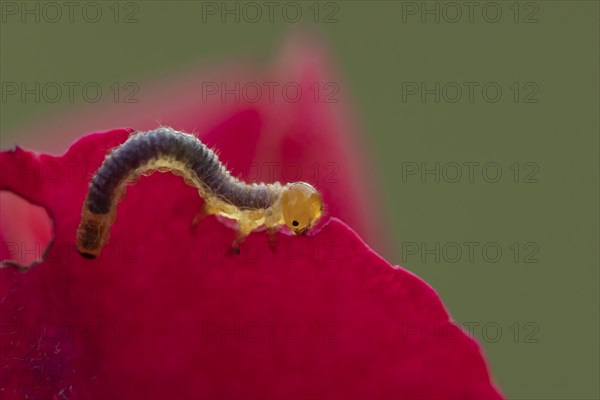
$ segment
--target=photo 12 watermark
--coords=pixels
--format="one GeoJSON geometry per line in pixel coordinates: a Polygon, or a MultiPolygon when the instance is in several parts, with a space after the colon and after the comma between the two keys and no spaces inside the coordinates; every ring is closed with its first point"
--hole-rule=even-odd
{"type": "Polygon", "coordinates": [[[202,103],[216,100],[222,103],[273,103],[281,102],[286,103],[297,103],[301,101],[307,101],[317,103],[337,103],[340,101],[339,96],[340,89],[337,83],[332,81],[320,82],[318,81],[301,83],[292,81],[248,81],[244,82],[238,81],[233,82],[219,81],[210,81],[208,82],[203,82],[201,88],[201,94],[202,103]]]}
{"type": "Polygon", "coordinates": [[[541,182],[540,165],[535,161],[513,161],[509,162],[456,160],[454,161],[405,161],[400,163],[400,183],[441,184],[455,184],[462,183],[475,184],[479,183],[486,184],[494,184],[502,182],[517,184],[536,184],[541,182]]]}
{"type": "Polygon", "coordinates": [[[410,262],[431,263],[439,264],[444,263],[466,263],[470,264],[479,263],[495,264],[501,262],[507,262],[517,264],[536,264],[541,262],[541,246],[536,241],[512,242],[484,241],[403,241],[401,251],[402,263],[410,262]]]}
{"type": "Polygon", "coordinates": [[[0,344],[3,346],[8,346],[23,342],[35,344],[39,344],[43,342],[46,344],[53,343],[60,344],[80,342],[89,343],[95,343],[107,341],[116,344],[125,344],[136,343],[139,339],[140,327],[139,323],[131,321],[110,323],[103,324],[86,321],[74,321],[69,321],[49,323],[36,323],[12,322],[4,321],[0,322],[0,344]]]}
{"type": "Polygon", "coordinates": [[[341,2],[326,1],[211,1],[201,1],[201,23],[217,22],[222,23],[283,23],[294,24],[302,22],[311,22],[317,24],[331,24],[340,22],[340,12],[341,2]]]}
{"type": "Polygon", "coordinates": [[[451,81],[447,82],[437,81],[403,81],[401,85],[401,103],[466,103],[470,104],[477,103],[493,104],[506,102],[520,104],[536,104],[540,102],[540,86],[537,82],[531,81],[520,82],[516,81],[509,82],[487,81],[451,81]]]}
{"type": "Polygon", "coordinates": [[[15,102],[26,103],[56,103],[60,102],[73,103],[79,102],[92,103],[97,103],[103,99],[116,103],[138,103],[139,99],[138,95],[140,90],[139,84],[135,82],[114,82],[107,84],[103,84],[91,81],[84,82],[72,81],[33,82],[17,81],[3,81],[0,86],[0,99],[1,103],[15,102]]]}
{"type": "Polygon", "coordinates": [[[474,24],[479,23],[494,24],[506,21],[516,24],[535,24],[540,22],[541,18],[540,6],[538,2],[526,1],[401,1],[401,23],[419,23],[452,24],[461,23],[474,24]]]}
{"type": "Polygon", "coordinates": [[[140,5],[144,2],[132,1],[1,1],[0,6],[0,22],[5,23],[41,24],[72,23],[81,23],[94,24],[106,21],[118,24],[134,24],[140,22],[140,5]]]}
{"type": "Polygon", "coordinates": [[[294,344],[298,343],[325,344],[330,344],[339,342],[340,327],[338,323],[329,321],[304,322],[290,321],[201,321],[198,334],[199,342],[204,345],[235,344],[294,344]]]}
{"type": "MultiPolygon", "coordinates": [[[[72,264],[77,261],[83,261],[82,256],[78,253],[74,242],[59,242],[52,240],[48,242],[32,241],[17,241],[9,240],[5,242],[5,253],[7,258],[0,261],[2,266],[15,265],[26,268],[36,261],[41,261],[55,263],[72,264]]],[[[117,265],[123,265],[134,264],[143,259],[143,243],[131,240],[121,240],[118,238],[113,238],[104,250],[102,255],[103,259],[117,265]]]]}
{"type": "MultiPolygon", "coordinates": [[[[249,182],[273,182],[278,181],[282,183],[304,181],[318,186],[322,184],[336,184],[340,182],[340,174],[341,170],[338,164],[332,161],[316,162],[306,165],[294,162],[286,162],[272,161],[240,163],[235,161],[227,164],[232,175],[249,182]],[[243,177],[238,175],[243,172],[243,177]]],[[[0,166],[0,176],[3,181],[16,176],[24,183],[38,184],[43,182],[53,184],[78,184],[87,185],[94,174],[101,165],[97,162],[69,161],[60,163],[52,160],[46,160],[43,165],[37,164],[33,167],[24,162],[14,161],[1,161],[0,166]]],[[[154,174],[159,170],[153,169],[142,172],[142,176],[146,177],[154,174]]]]}
{"type": "Polygon", "coordinates": [[[527,321],[523,322],[519,321],[503,322],[499,321],[475,321],[453,322],[425,321],[413,322],[402,322],[401,329],[400,340],[403,344],[412,342],[424,344],[429,343],[455,343],[460,340],[461,331],[471,338],[487,344],[505,343],[522,344],[536,344],[540,342],[539,334],[540,328],[538,323],[531,321],[527,321]]]}

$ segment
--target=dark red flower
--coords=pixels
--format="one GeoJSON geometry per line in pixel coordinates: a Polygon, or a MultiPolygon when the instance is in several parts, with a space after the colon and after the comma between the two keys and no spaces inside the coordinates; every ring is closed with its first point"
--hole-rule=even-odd
{"type": "MultiPolygon", "coordinates": [[[[119,205],[109,241],[98,260],[86,260],[76,253],[74,239],[90,176],[101,163],[107,151],[125,141],[131,131],[123,129],[91,134],[77,141],[63,156],[55,157],[18,149],[0,153],[0,190],[7,190],[44,207],[53,220],[54,238],[44,261],[23,273],[14,268],[0,269],[1,360],[0,389],[3,398],[328,398],[501,399],[492,383],[478,345],[451,321],[436,293],[417,276],[378,257],[349,226],[360,226],[365,233],[370,220],[362,212],[367,203],[356,198],[363,180],[355,177],[356,161],[343,140],[340,123],[320,104],[298,102],[238,106],[210,130],[205,122],[195,126],[162,121],[184,131],[202,127],[202,141],[219,149],[221,159],[235,167],[242,176],[250,175],[249,163],[294,162],[306,170],[312,162],[334,162],[339,170],[338,181],[314,182],[324,193],[329,217],[310,235],[299,237],[279,233],[276,249],[271,249],[266,232],[252,233],[242,245],[240,255],[227,254],[234,230],[212,216],[192,229],[190,222],[203,203],[196,191],[171,174],[155,174],[128,188],[127,196],[119,205]]],[[[320,70],[318,64],[303,66],[298,80],[307,85],[320,70]]],[[[8,230],[3,232],[0,259],[6,255],[8,230]]]]}

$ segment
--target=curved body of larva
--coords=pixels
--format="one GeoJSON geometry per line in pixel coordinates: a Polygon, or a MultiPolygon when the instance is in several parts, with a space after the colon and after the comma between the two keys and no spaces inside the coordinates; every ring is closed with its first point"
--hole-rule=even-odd
{"type": "Polygon", "coordinates": [[[263,225],[270,229],[287,223],[285,217],[294,218],[288,225],[297,233],[303,233],[314,224],[321,214],[322,206],[320,195],[312,186],[302,182],[283,185],[276,183],[247,184],[233,177],[220,162],[216,154],[193,135],[162,127],[151,131],[136,133],[109,154],[91,180],[82,211],[82,218],[77,233],[77,248],[80,254],[88,258],[96,258],[108,238],[108,231],[115,218],[116,205],[126,186],[146,171],[157,170],[163,172],[170,171],[183,177],[189,185],[196,187],[205,201],[203,215],[220,215],[237,220],[239,227],[233,246],[236,250],[242,240],[253,230],[263,225]],[[299,213],[310,209],[311,215],[299,213]],[[287,210],[299,206],[299,210],[287,210]]]}

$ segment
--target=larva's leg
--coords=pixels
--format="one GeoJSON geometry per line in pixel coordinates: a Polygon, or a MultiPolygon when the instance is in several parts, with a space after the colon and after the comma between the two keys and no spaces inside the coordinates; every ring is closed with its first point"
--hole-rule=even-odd
{"type": "Polygon", "coordinates": [[[235,235],[230,251],[230,253],[236,254],[240,254],[240,246],[247,236],[251,233],[254,228],[251,224],[244,224],[240,223],[235,235]]]}
{"type": "Polygon", "coordinates": [[[199,222],[203,220],[206,216],[213,215],[217,213],[217,210],[206,203],[204,203],[201,209],[194,217],[191,224],[192,228],[195,228],[199,222]]]}

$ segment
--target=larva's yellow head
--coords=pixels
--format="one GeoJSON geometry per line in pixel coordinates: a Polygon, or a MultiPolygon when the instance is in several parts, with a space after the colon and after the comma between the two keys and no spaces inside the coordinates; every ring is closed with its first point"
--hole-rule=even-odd
{"type": "Polygon", "coordinates": [[[287,226],[298,235],[304,234],[307,231],[319,220],[322,214],[323,206],[321,196],[317,190],[310,184],[302,182],[295,182],[287,185],[284,189],[281,200],[281,204],[284,220],[287,226]]]}

